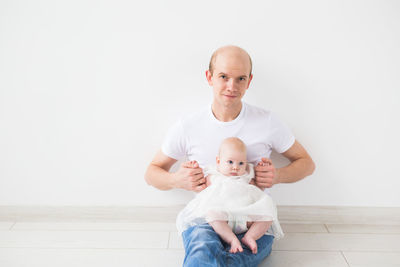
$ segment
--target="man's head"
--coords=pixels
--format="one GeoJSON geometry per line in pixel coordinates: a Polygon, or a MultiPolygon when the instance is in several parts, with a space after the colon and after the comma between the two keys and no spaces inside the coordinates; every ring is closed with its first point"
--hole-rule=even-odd
{"type": "Polygon", "coordinates": [[[218,57],[218,55],[223,54],[223,52],[231,51],[232,52],[237,52],[246,58],[248,58],[248,62],[250,66],[249,77],[253,76],[252,75],[252,61],[250,55],[243,49],[239,47],[235,46],[225,46],[218,49],[212,54],[209,64],[209,69],[208,69],[212,76],[215,67],[215,63],[218,57]]]}
{"type": "Polygon", "coordinates": [[[224,140],[221,145],[219,150],[219,154],[216,159],[218,171],[227,176],[237,176],[244,175],[246,172],[247,162],[246,157],[247,159],[246,145],[239,138],[231,137],[224,140]]]}
{"type": "Polygon", "coordinates": [[[225,106],[241,104],[241,100],[249,86],[253,76],[252,73],[252,62],[250,57],[246,51],[239,47],[235,46],[225,46],[216,50],[213,54],[210,61],[209,68],[206,72],[206,77],[209,84],[214,90],[214,102],[219,105],[225,106]]]}

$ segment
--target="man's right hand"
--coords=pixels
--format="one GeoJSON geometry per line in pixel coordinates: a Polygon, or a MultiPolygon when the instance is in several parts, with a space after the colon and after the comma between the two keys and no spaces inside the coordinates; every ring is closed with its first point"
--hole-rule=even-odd
{"type": "Polygon", "coordinates": [[[174,173],[174,175],[176,182],[176,187],[191,191],[199,192],[206,188],[206,180],[204,176],[203,170],[199,166],[199,164],[195,161],[189,161],[182,163],[178,171],[174,173]]]}

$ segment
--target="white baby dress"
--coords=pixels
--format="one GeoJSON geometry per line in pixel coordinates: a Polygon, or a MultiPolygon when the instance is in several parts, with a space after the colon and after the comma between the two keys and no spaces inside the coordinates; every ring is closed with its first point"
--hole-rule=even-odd
{"type": "Polygon", "coordinates": [[[272,221],[273,223],[268,232],[278,239],[282,237],[283,233],[278,220],[276,207],[270,196],[254,185],[249,184],[250,180],[254,177],[254,169],[252,164],[248,164],[248,171],[245,175],[239,176],[226,176],[220,173],[214,168],[204,168],[205,176],[209,175],[211,185],[197,194],[195,198],[188,203],[185,207],[178,215],[176,223],[178,230],[180,234],[189,227],[217,220],[223,220],[228,222],[234,232],[237,234],[247,231],[246,222],[265,221],[272,221]]]}

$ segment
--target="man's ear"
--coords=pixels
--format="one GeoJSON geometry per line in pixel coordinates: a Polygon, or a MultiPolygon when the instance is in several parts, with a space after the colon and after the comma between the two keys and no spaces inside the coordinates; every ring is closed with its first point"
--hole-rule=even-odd
{"type": "Polygon", "coordinates": [[[248,89],[252,80],[253,76],[253,74],[251,74],[249,78],[246,90],[248,89]]]}
{"type": "Polygon", "coordinates": [[[212,75],[210,71],[208,70],[206,70],[206,77],[207,81],[210,86],[213,86],[212,77],[212,75]]]}

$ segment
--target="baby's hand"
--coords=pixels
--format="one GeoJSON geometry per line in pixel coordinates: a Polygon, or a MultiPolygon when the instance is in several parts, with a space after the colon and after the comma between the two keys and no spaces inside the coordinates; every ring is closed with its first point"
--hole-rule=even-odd
{"type": "Polygon", "coordinates": [[[265,158],[261,158],[263,159],[255,166],[255,180],[256,186],[263,190],[266,188],[269,188],[278,183],[277,179],[276,170],[270,159],[265,158]]]}
{"type": "Polygon", "coordinates": [[[184,189],[191,191],[199,192],[206,188],[206,181],[204,177],[203,172],[196,161],[189,161],[181,164],[179,169],[174,175],[176,187],[184,189]]]}

